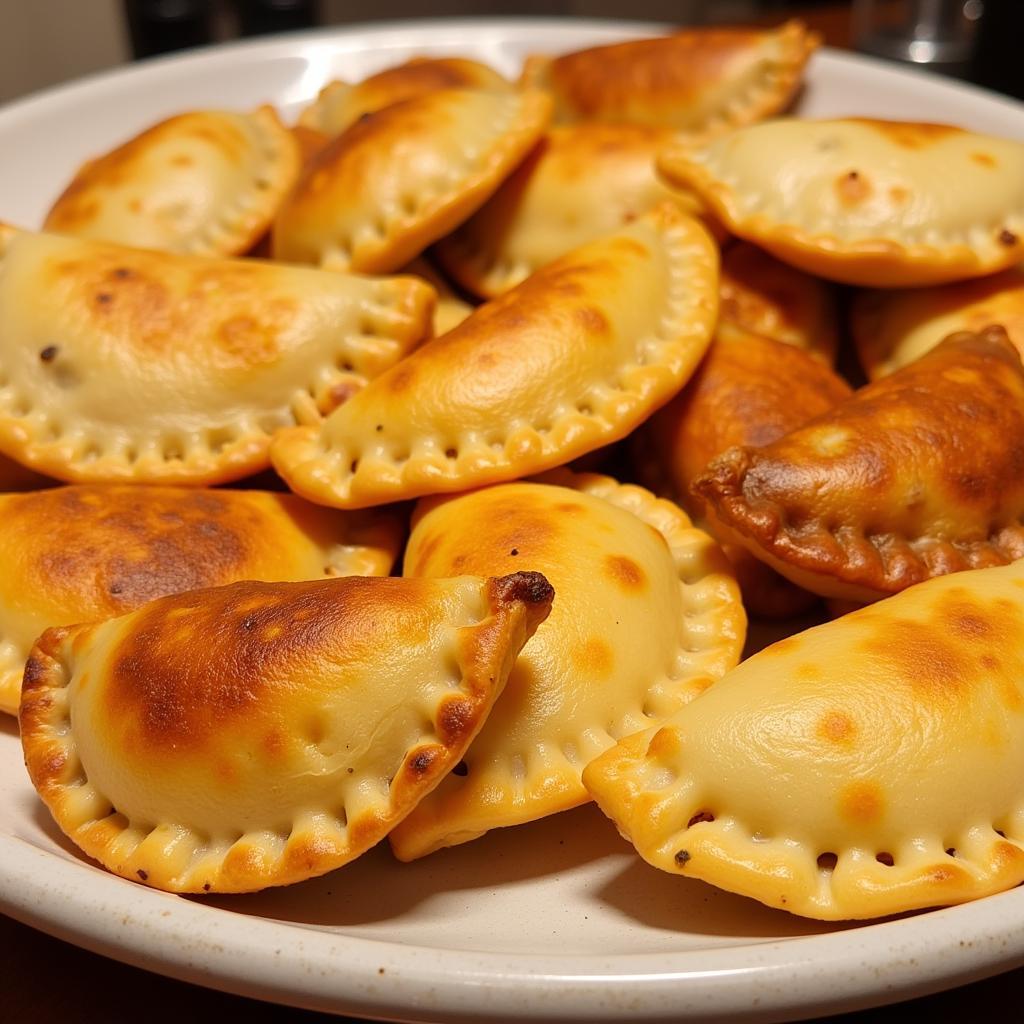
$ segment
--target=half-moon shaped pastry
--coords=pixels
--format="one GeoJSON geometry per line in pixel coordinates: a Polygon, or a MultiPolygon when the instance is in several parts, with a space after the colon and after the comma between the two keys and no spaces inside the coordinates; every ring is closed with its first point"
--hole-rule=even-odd
{"type": "Polygon", "coordinates": [[[377,73],[354,85],[341,81],[332,81],[322,88],[316,100],[302,112],[298,124],[333,136],[339,134],[363,117],[395,103],[444,89],[467,88],[494,90],[510,90],[510,83],[496,71],[484,64],[463,57],[429,58],[419,57],[377,73]]]}
{"type": "Polygon", "coordinates": [[[433,320],[433,337],[444,334],[458,326],[472,314],[476,306],[460,296],[449,282],[426,257],[417,257],[400,271],[404,275],[411,275],[421,278],[433,288],[437,296],[433,320]]]}
{"type": "Polygon", "coordinates": [[[717,248],[701,225],[668,203],[618,233],[577,250],[545,268],[502,297],[483,306],[453,331],[428,343],[339,408],[322,424],[278,432],[272,450],[273,464],[294,491],[326,505],[358,507],[506,481],[556,466],[626,435],[677,391],[700,360],[709,342],[717,308],[717,248]]]}
{"type": "Polygon", "coordinates": [[[781,119],[745,128],[700,147],[682,145],[662,152],[658,166],[670,184],[693,190],[732,233],[755,243],[802,270],[843,283],[889,288],[934,284],[992,273],[1024,260],[1024,143],[978,134],[943,125],[852,118],[820,121],[781,119]]]}
{"type": "Polygon", "coordinates": [[[834,365],[839,345],[838,311],[834,288],[829,283],[804,273],[776,259],[765,251],[747,243],[740,242],[726,248],[722,254],[720,294],[720,318],[747,330],[805,350],[830,366],[834,365]]]}
{"type": "Polygon", "coordinates": [[[447,88],[408,99],[366,116],[331,142],[308,165],[274,221],[272,245],[275,259],[327,265],[334,269],[373,273],[392,273],[456,227],[486,201],[544,133],[550,114],[550,99],[540,91],[494,91],[447,88]]]}
{"type": "Polygon", "coordinates": [[[860,390],[841,405],[764,447],[733,447],[714,460],[692,486],[716,520],[716,532],[745,547],[795,583],[823,596],[868,602],[940,574],[1007,563],[1024,555],[1024,372],[1020,357],[1001,328],[991,327],[978,334],[955,334],[911,365],[860,390]]]}
{"type": "Polygon", "coordinates": [[[490,575],[529,565],[542,571],[558,593],[552,614],[520,656],[502,696],[460,765],[389,837],[398,858],[408,860],[478,837],[490,828],[515,825],[579,805],[589,799],[580,779],[583,766],[621,737],[668,717],[738,663],[746,631],[742,604],[726,560],[711,538],[695,528],[677,507],[636,486],[623,486],[608,477],[557,471],[537,482],[505,484],[449,499],[421,501],[405,558],[405,576],[443,577],[464,572],[490,575]]]}
{"type": "Polygon", "coordinates": [[[338,868],[374,845],[459,761],[502,688],[518,652],[550,610],[553,589],[540,574],[525,572],[499,579],[411,580],[352,577],[304,583],[244,583],[168,597],[106,623],[48,630],[29,658],[19,720],[29,775],[61,828],[82,850],[118,875],[173,892],[245,892],[299,881],[338,868]]]}
{"type": "Polygon", "coordinates": [[[1018,266],[996,275],[950,285],[928,288],[863,292],[856,297],[851,307],[851,330],[861,364],[870,380],[885,376],[918,358],[950,334],[960,331],[978,331],[991,324],[1002,326],[1020,353],[1024,353],[1024,266],[1018,266]]]}
{"type": "Polygon", "coordinates": [[[667,199],[675,199],[689,213],[698,215],[700,207],[689,194],[667,188],[655,174],[654,155],[672,136],[671,130],[631,125],[580,124],[553,128],[480,210],[450,235],[440,241],[434,251],[446,270],[466,289],[485,298],[493,298],[510,289],[543,266],[579,246],[615,231],[667,199]]]}
{"type": "Polygon", "coordinates": [[[34,642],[47,627],[113,618],[164,595],[251,579],[275,582],[355,575],[388,575],[402,542],[402,525],[394,514],[341,513],[312,505],[292,495],[249,490],[242,491],[113,486],[71,486],[30,493],[0,495],[0,710],[16,714],[24,664],[34,642]]]}
{"type": "Polygon", "coordinates": [[[268,228],[282,200],[294,184],[300,169],[300,146],[267,105],[250,114],[221,111],[201,111],[182,114],[159,123],[109,153],[85,164],[47,215],[44,230],[156,250],[206,256],[229,256],[247,252],[268,228]]]}
{"type": "Polygon", "coordinates": [[[0,228],[0,450],[27,466],[61,479],[82,482],[222,483],[267,468],[270,435],[282,426],[316,421],[415,346],[428,333],[434,293],[426,284],[406,277],[377,281],[307,268],[279,266],[252,260],[226,261],[139,250],[106,243],[0,228]]]}
{"type": "Polygon", "coordinates": [[[636,40],[593,48],[556,57],[537,56],[527,59],[522,78],[524,84],[546,88],[554,95],[557,121],[598,121],[671,127],[692,135],[711,135],[776,114],[787,106],[801,84],[804,65],[821,40],[797,20],[771,30],[725,28],[685,30],[666,37],[636,40]]]}
{"type": "Polygon", "coordinates": [[[584,782],[599,804],[648,862],[675,875],[700,879],[793,913],[821,919],[869,918],[978,898],[1024,882],[1024,561],[942,578],[775,644],[741,664],[664,726],[630,736],[584,769],[584,782]]]}
{"type": "MultiPolygon", "coordinates": [[[[634,449],[644,482],[678,502],[714,533],[714,519],[708,519],[703,500],[691,492],[691,484],[704,473],[712,459],[736,445],[761,446],[770,443],[839,404],[852,394],[849,386],[817,358],[800,348],[720,322],[709,350],[683,391],[652,417],[637,436],[634,449]]],[[[806,609],[815,597],[785,580],[741,546],[726,543],[725,549],[736,570],[747,608],[757,617],[788,618],[806,609]]]]}

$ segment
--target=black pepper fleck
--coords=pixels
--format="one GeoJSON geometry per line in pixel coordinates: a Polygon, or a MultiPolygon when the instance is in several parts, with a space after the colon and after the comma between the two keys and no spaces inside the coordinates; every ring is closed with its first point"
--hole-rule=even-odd
{"type": "Polygon", "coordinates": [[[682,867],[691,859],[691,856],[687,850],[681,850],[675,853],[674,859],[677,866],[682,867]]]}
{"type": "Polygon", "coordinates": [[[49,345],[41,350],[39,356],[43,362],[52,362],[56,357],[59,350],[56,345],[49,345]]]}
{"type": "Polygon", "coordinates": [[[148,873],[142,869],[138,869],[137,874],[141,880],[146,881],[148,878],[148,873]]]}

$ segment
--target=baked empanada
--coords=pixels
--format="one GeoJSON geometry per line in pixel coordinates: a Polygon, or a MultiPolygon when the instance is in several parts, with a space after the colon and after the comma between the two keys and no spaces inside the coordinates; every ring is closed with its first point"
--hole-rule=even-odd
{"type": "Polygon", "coordinates": [[[956,334],[904,369],[866,386],[837,407],[765,447],[733,447],[716,459],[693,484],[693,491],[705,500],[719,535],[742,545],[797,584],[824,596],[866,602],[945,573],[1002,564],[1024,556],[1024,374],[1020,357],[1001,328],[991,327],[976,335],[956,334]]]}
{"type": "Polygon", "coordinates": [[[420,57],[377,73],[354,85],[341,81],[332,81],[322,88],[316,100],[302,112],[298,124],[331,135],[337,135],[365,116],[398,102],[444,89],[467,88],[494,90],[510,90],[511,84],[491,67],[475,61],[459,57],[437,58],[420,57]]]}
{"type": "Polygon", "coordinates": [[[780,261],[755,246],[741,242],[726,248],[722,254],[720,297],[720,318],[747,330],[804,349],[830,366],[834,365],[839,343],[837,303],[833,285],[806,274],[780,261]]]}
{"type": "Polygon", "coordinates": [[[366,116],[337,137],[311,161],[275,219],[272,240],[274,258],[369,273],[392,273],[457,226],[485,202],[540,138],[550,117],[550,99],[540,91],[496,91],[445,89],[408,99],[366,116]]]}
{"type": "MultiPolygon", "coordinates": [[[[850,396],[851,388],[829,368],[800,348],[720,322],[711,346],[694,375],[679,395],[654,415],[637,436],[634,449],[643,479],[657,492],[667,494],[701,521],[707,519],[703,500],[691,493],[691,483],[703,474],[711,460],[735,445],[761,446],[770,443],[832,408],[850,396]]],[[[815,597],[788,582],[742,547],[726,542],[726,552],[734,565],[748,610],[761,617],[788,618],[806,609],[815,597]]],[[[708,526],[714,532],[713,518],[708,526]]]]}
{"type": "Polygon", "coordinates": [[[279,432],[272,445],[273,464],[293,490],[324,504],[358,507],[509,480],[551,468],[624,436],[680,388],[707,348],[717,309],[717,248],[701,225],[669,203],[614,235],[581,248],[545,268],[502,297],[483,306],[456,329],[429,342],[335,411],[320,427],[308,426],[279,432]]]}
{"type": "Polygon", "coordinates": [[[629,125],[581,124],[553,128],[481,209],[453,233],[440,241],[434,251],[446,270],[466,289],[485,298],[493,298],[512,288],[541,267],[577,247],[611,233],[667,199],[675,199],[690,214],[699,214],[700,207],[690,194],[669,189],[655,176],[654,157],[672,136],[671,130],[629,125]]]}
{"type": "Polygon", "coordinates": [[[271,107],[265,106],[250,114],[216,111],[188,112],[161,122],[111,152],[84,165],[48,213],[43,229],[70,235],[171,252],[205,256],[229,256],[247,252],[268,228],[283,198],[294,184],[300,169],[300,147],[271,107]]]}
{"type": "Polygon", "coordinates": [[[503,686],[518,652],[550,610],[553,589],[541,575],[524,571],[501,579],[409,580],[353,577],[304,583],[241,583],[164,598],[116,620],[46,631],[28,659],[20,713],[21,733],[29,775],[59,825],[81,849],[118,875],[174,892],[242,892],[295,882],[338,868],[375,844],[459,761],[503,686]]]}
{"type": "Polygon", "coordinates": [[[1024,353],[1024,266],[1017,266],[999,274],[956,284],[929,288],[862,292],[856,297],[851,307],[851,330],[861,364],[870,380],[885,376],[918,358],[950,334],[960,331],[977,331],[991,324],[1002,326],[1020,353],[1024,353]]]}
{"type": "Polygon", "coordinates": [[[773,30],[725,28],[688,29],[669,36],[601,46],[556,57],[536,56],[527,59],[522,78],[525,84],[550,89],[555,99],[556,120],[567,122],[586,120],[671,127],[695,136],[713,135],[775,114],[787,107],[800,85],[806,61],[819,44],[820,38],[795,19],[773,30]]]}
{"type": "Polygon", "coordinates": [[[745,636],[745,615],[727,561],[710,537],[695,528],[677,507],[636,486],[623,486],[608,477],[559,471],[539,481],[503,485],[444,500],[431,499],[419,504],[405,559],[405,576],[439,577],[466,572],[493,576],[525,565],[542,571],[558,594],[551,616],[518,659],[505,691],[459,767],[389,837],[398,858],[408,860],[478,837],[490,828],[515,825],[573,807],[589,799],[580,779],[583,766],[621,737],[666,718],[737,664],[745,636]]]}
{"type": "Polygon", "coordinates": [[[439,336],[453,329],[469,317],[476,307],[457,294],[447,279],[424,257],[417,257],[399,272],[421,278],[433,288],[437,296],[433,320],[433,336],[439,336]]]}
{"type": "Polygon", "coordinates": [[[220,483],[265,469],[270,435],[282,426],[315,422],[416,345],[428,333],[434,292],[411,277],[376,281],[306,268],[285,267],[251,260],[226,261],[139,250],[106,243],[0,228],[0,450],[23,464],[60,479],[84,482],[220,483]]]}
{"type": "Polygon", "coordinates": [[[70,486],[20,495],[0,494],[0,711],[16,713],[25,661],[35,640],[47,627],[112,618],[165,595],[247,579],[275,582],[355,575],[388,575],[402,542],[402,525],[394,513],[341,513],[312,505],[292,495],[265,492],[114,486],[70,486]]]}
{"type": "Polygon", "coordinates": [[[977,898],[1024,882],[1024,561],[945,577],[775,644],[741,664],[664,726],[629,737],[585,768],[583,780],[601,807],[649,863],[678,875],[700,879],[790,912],[821,919],[868,918],[977,898]]]}

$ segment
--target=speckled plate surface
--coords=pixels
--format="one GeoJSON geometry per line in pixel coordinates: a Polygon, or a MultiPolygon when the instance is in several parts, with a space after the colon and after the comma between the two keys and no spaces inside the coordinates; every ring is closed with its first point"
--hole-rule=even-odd
{"type": "MultiPolygon", "coordinates": [[[[0,907],[19,919],[93,950],[186,980],[301,1006],[402,1021],[793,1019],[915,996],[1024,964],[1024,888],[957,908],[859,926],[823,925],[791,917],[687,879],[675,879],[643,864],[592,806],[496,834],[406,866],[393,861],[385,846],[323,879],[251,896],[197,900],[164,895],[109,875],[79,856],[58,832],[25,778],[15,724],[7,718],[0,725],[0,907]]],[[[270,100],[291,116],[333,75],[355,79],[416,54],[453,53],[477,57],[512,75],[526,52],[556,52],[626,37],[652,27],[580,21],[490,20],[402,24],[299,35],[231,46],[107,74],[20,102],[0,112],[0,219],[35,227],[80,162],[172,112],[202,106],[248,107],[270,100]]],[[[827,52],[814,57],[800,109],[810,115],[862,114],[948,121],[1024,140],[1024,107],[975,90],[852,56],[827,52]]]]}

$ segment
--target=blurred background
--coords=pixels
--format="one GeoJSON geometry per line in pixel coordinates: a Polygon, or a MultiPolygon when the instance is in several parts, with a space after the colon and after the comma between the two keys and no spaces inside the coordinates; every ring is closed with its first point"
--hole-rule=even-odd
{"type": "Polygon", "coordinates": [[[792,0],[516,0],[436,0],[428,5],[410,0],[0,0],[0,102],[97,70],[180,49],[260,34],[388,19],[457,16],[533,15],[625,18],[695,25],[730,23],[773,24],[796,14],[821,31],[829,45],[856,49],[966,78],[1018,97],[1024,97],[1024,68],[1019,53],[1024,34],[1024,0],[792,0]]]}

